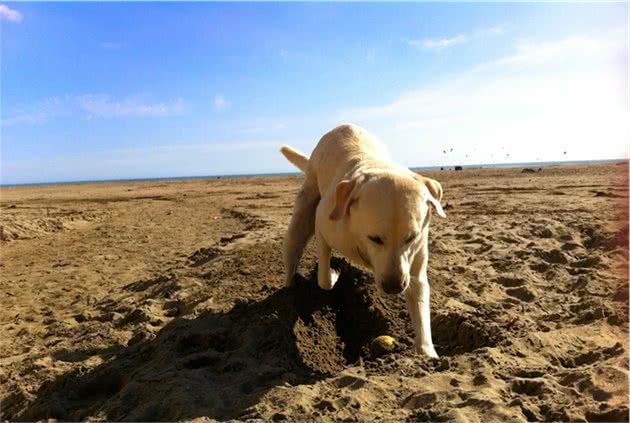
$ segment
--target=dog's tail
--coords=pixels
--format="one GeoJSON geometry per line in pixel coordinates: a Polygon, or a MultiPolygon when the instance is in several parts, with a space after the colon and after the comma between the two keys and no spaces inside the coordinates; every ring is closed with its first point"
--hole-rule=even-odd
{"type": "Polygon", "coordinates": [[[289,161],[303,172],[305,173],[307,168],[309,158],[300,152],[286,145],[283,145],[280,150],[280,151],[289,161]]]}

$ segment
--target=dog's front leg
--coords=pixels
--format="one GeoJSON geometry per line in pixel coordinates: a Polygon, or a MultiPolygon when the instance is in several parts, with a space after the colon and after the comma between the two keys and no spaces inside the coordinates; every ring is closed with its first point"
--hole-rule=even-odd
{"type": "Polygon", "coordinates": [[[338,279],[339,273],[333,269],[330,268],[330,260],[332,251],[330,247],[319,233],[317,233],[318,257],[318,284],[320,288],[327,290],[331,290],[334,286],[338,279]]]}
{"type": "Polygon", "coordinates": [[[415,348],[419,353],[423,353],[432,358],[438,358],[432,341],[430,321],[430,289],[427,276],[428,254],[425,246],[416,256],[412,265],[410,285],[405,293],[408,310],[411,318],[415,334],[415,348]]]}

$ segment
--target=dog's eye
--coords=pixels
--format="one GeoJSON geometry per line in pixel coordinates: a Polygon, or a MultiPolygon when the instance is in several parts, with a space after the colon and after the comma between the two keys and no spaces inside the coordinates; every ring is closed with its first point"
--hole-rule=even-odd
{"type": "Polygon", "coordinates": [[[406,239],[405,243],[408,244],[412,242],[417,236],[417,234],[414,234],[412,235],[408,238],[406,239]]]}
{"type": "Polygon", "coordinates": [[[373,242],[379,245],[383,245],[384,243],[383,239],[381,237],[375,236],[368,236],[369,239],[373,242]]]}

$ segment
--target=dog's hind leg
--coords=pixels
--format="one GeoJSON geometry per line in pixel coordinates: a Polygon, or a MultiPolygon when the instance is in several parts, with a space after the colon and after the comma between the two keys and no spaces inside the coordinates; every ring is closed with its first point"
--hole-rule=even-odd
{"type": "Polygon", "coordinates": [[[320,199],[320,195],[315,178],[307,175],[304,184],[297,196],[291,219],[284,243],[284,259],[286,275],[285,285],[290,286],[291,285],[304,249],[309,240],[314,233],[316,209],[320,199]]]}

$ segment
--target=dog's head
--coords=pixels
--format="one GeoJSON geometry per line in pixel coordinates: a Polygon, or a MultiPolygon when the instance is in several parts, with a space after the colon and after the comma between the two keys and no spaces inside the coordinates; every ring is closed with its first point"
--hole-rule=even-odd
{"type": "Polygon", "coordinates": [[[356,241],[357,254],[373,271],[379,290],[388,294],[397,294],[402,292],[409,286],[412,261],[422,246],[429,223],[432,210],[442,217],[446,217],[440,203],[442,196],[442,188],[438,181],[415,174],[383,172],[370,174],[358,174],[350,179],[342,181],[336,187],[335,206],[330,215],[333,220],[346,219],[351,233],[356,241]]]}

